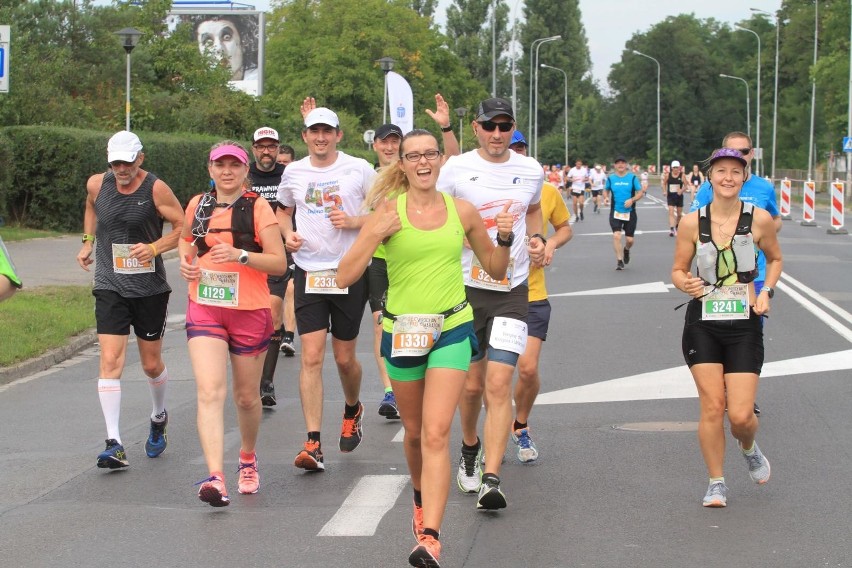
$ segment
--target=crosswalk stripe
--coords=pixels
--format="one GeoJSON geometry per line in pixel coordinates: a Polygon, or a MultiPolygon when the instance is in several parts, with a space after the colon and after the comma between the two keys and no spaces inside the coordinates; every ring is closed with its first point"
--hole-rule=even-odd
{"type": "Polygon", "coordinates": [[[384,516],[394,505],[398,497],[410,479],[408,475],[368,475],[361,478],[352,490],[336,513],[320,531],[317,536],[373,536],[378,525],[384,516]]]}

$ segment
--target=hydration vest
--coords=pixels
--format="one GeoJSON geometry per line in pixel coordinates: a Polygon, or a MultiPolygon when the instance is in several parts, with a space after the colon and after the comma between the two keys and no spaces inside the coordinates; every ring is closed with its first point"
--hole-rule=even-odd
{"type": "MultiPolygon", "coordinates": [[[[262,252],[262,247],[255,241],[254,214],[254,205],[259,195],[253,192],[246,192],[232,204],[231,228],[212,228],[205,231],[203,225],[207,225],[216,208],[220,206],[215,201],[215,190],[210,193],[214,199],[206,204],[199,203],[192,227],[192,234],[208,233],[231,232],[233,239],[233,246],[238,249],[243,249],[249,252],[262,252]]],[[[206,242],[205,238],[196,239],[199,258],[207,253],[211,248],[206,242]]]]}
{"type": "MultiPolygon", "coordinates": [[[[739,283],[750,283],[759,275],[756,261],[757,256],[751,231],[753,216],[754,205],[750,203],[742,203],[739,217],[731,244],[734,260],[734,272],[739,283]]],[[[708,205],[699,209],[699,241],[696,254],[698,270],[698,275],[709,284],[720,286],[719,267],[719,252],[711,236],[711,223],[708,205]],[[706,277],[713,273],[712,280],[706,277]]]]}

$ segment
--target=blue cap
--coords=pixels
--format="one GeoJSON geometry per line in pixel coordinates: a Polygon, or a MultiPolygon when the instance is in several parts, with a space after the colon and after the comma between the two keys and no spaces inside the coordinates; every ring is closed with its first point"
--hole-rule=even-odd
{"type": "Polygon", "coordinates": [[[528,144],[523,135],[519,130],[515,130],[515,131],[510,142],[510,146],[519,143],[528,146],[528,144]]]}

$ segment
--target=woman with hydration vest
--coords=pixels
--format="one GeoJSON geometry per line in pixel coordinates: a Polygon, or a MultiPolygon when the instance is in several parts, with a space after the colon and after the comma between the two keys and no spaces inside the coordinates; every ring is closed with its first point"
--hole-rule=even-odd
{"type": "Polygon", "coordinates": [[[746,159],[735,149],[723,148],[713,152],[705,164],[713,193],[713,203],[683,217],[678,230],[671,278],[675,286],[692,297],[687,306],[682,342],[683,353],[697,387],[700,406],[698,437],[710,480],[703,502],[704,507],[724,507],[727,503],[727,491],[723,471],[725,448],[724,416],[727,411],[731,432],[744,456],[752,480],[760,485],[769,480],[770,466],[754,439],[759,425],[753,407],[764,356],[761,320],[770,310],[770,302],[782,270],[782,257],[772,216],[764,210],[742,202],[739,193],[747,174],[746,159]],[[756,252],[758,248],[766,255],[766,284],[756,297],[752,281],[757,276],[756,252]],[[692,259],[697,259],[697,271],[692,273],[692,259]]]}
{"type": "Polygon", "coordinates": [[[248,155],[244,148],[232,141],[223,141],[213,146],[209,155],[208,170],[213,182],[213,190],[192,198],[188,204],[182,238],[179,243],[181,275],[189,282],[189,299],[186,316],[188,348],[197,386],[197,426],[210,477],[199,483],[198,498],[216,508],[230,503],[223,473],[224,431],[224,405],[227,393],[227,362],[230,355],[233,378],[233,391],[241,437],[238,489],[241,494],[257,493],[259,483],[255,445],[262,411],[259,390],[262,369],[272,330],[267,274],[282,275],[287,269],[284,247],[275,215],[267,201],[248,191],[248,155]]]}

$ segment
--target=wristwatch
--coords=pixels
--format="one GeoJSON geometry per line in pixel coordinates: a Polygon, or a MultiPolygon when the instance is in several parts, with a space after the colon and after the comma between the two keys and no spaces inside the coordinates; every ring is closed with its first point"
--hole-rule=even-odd
{"type": "Polygon", "coordinates": [[[502,240],[498,231],[496,238],[496,242],[498,246],[507,247],[511,247],[514,241],[514,236],[515,238],[514,232],[510,232],[508,237],[506,240],[502,240]]]}
{"type": "Polygon", "coordinates": [[[774,298],[774,294],[775,292],[773,288],[772,287],[764,286],[761,290],[761,292],[766,291],[770,299],[774,298]]]}
{"type": "Polygon", "coordinates": [[[239,263],[244,264],[242,265],[247,265],[249,260],[249,253],[245,250],[241,250],[240,254],[238,258],[239,263]]]}
{"type": "Polygon", "coordinates": [[[449,125],[445,127],[440,127],[440,130],[445,133],[453,131],[452,124],[449,125]]]}
{"type": "Polygon", "coordinates": [[[547,239],[541,234],[537,233],[529,236],[530,239],[535,238],[539,238],[542,242],[543,246],[547,244],[547,239]]]}
{"type": "Polygon", "coordinates": [[[91,234],[85,234],[85,232],[82,236],[82,241],[83,243],[90,242],[94,242],[95,240],[95,236],[91,234]]]}

